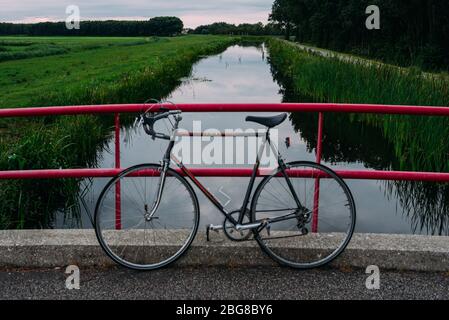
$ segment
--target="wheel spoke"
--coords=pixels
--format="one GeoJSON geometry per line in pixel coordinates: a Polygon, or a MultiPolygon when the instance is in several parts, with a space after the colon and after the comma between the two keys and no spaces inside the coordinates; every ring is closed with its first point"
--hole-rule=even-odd
{"type": "Polygon", "coordinates": [[[298,268],[309,268],[319,266],[327,263],[334,259],[344,249],[352,235],[355,221],[355,207],[349,190],[344,182],[332,171],[318,164],[300,162],[289,165],[291,169],[312,172],[311,176],[296,175],[290,178],[292,191],[288,185],[285,177],[279,175],[279,171],[271,176],[264,179],[260,188],[254,196],[253,215],[254,222],[266,219],[279,219],[271,223],[255,237],[258,242],[272,258],[283,264],[298,268]],[[292,192],[296,193],[302,207],[298,208],[292,192]],[[318,176],[326,175],[326,179],[320,179],[319,187],[315,188],[318,176]],[[319,192],[319,199],[314,196],[315,192],[319,192]],[[289,211],[292,216],[288,219],[289,211]],[[320,201],[315,203],[315,199],[320,201]]]}
{"type": "Polygon", "coordinates": [[[198,227],[199,217],[198,204],[193,190],[185,179],[172,171],[167,171],[167,178],[162,198],[158,208],[152,217],[147,216],[152,208],[158,192],[159,175],[148,176],[138,174],[143,170],[158,170],[159,167],[151,165],[144,165],[135,168],[106,186],[102,196],[99,200],[95,215],[97,235],[103,248],[107,254],[117,262],[129,268],[150,270],[161,267],[173,261],[183,254],[192,241],[198,227]],[[122,203],[119,217],[115,217],[117,213],[115,206],[115,187],[117,183],[121,183],[121,195],[122,203]],[[115,224],[120,221],[120,228],[115,224]]]}

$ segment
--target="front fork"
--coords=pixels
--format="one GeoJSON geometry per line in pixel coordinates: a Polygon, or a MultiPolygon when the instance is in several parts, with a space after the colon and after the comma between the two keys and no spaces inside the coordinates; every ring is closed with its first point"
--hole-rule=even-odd
{"type": "Polygon", "coordinates": [[[145,217],[146,221],[150,221],[152,220],[154,215],[159,207],[163,192],[164,187],[165,185],[166,177],[166,173],[168,169],[169,164],[170,163],[164,160],[162,166],[162,168],[158,185],[158,191],[157,196],[152,206],[151,211],[146,210],[145,217]]]}

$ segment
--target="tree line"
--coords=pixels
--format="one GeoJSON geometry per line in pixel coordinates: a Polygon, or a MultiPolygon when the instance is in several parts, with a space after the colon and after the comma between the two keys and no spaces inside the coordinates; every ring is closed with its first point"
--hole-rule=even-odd
{"type": "Polygon", "coordinates": [[[47,22],[31,24],[0,23],[0,35],[18,35],[41,36],[171,36],[179,34],[183,31],[183,24],[182,20],[176,17],[156,17],[146,21],[118,21],[114,20],[102,21],[80,21],[80,29],[68,29],[65,22],[47,22]]]}
{"type": "Polygon", "coordinates": [[[449,69],[449,7],[446,0],[290,0],[275,0],[270,15],[270,21],[279,25],[287,38],[295,37],[297,41],[311,44],[321,47],[365,55],[403,65],[417,65],[427,69],[449,69]],[[368,30],[364,24],[369,15],[364,12],[369,5],[377,5],[380,10],[380,30],[368,30]]]}
{"type": "Polygon", "coordinates": [[[206,25],[202,25],[190,31],[190,33],[197,34],[231,35],[282,35],[282,30],[279,24],[271,23],[265,25],[261,22],[254,24],[250,24],[246,23],[237,25],[224,22],[218,22],[212,24],[206,25]]]}

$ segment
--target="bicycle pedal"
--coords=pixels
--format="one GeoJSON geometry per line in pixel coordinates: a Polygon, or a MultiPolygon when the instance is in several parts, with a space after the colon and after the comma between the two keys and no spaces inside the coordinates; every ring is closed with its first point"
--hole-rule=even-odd
{"type": "Polygon", "coordinates": [[[211,224],[206,227],[206,241],[209,242],[210,240],[210,232],[211,230],[217,233],[219,233],[219,229],[220,230],[224,227],[220,225],[218,226],[216,226],[212,224],[211,224]]]}

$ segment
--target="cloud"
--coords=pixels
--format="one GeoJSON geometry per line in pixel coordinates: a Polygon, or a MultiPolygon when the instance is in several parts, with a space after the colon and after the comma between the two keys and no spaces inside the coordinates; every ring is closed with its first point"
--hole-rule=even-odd
{"type": "Polygon", "coordinates": [[[217,21],[223,21],[233,23],[242,23],[246,22],[253,23],[261,21],[266,23],[273,0],[152,0],[66,0],[0,0],[0,22],[29,22],[52,21],[63,21],[66,17],[65,10],[68,5],[79,5],[82,20],[104,19],[122,19],[135,20],[146,19],[156,16],[168,15],[181,17],[187,27],[195,27],[201,24],[206,24],[217,21]]]}

